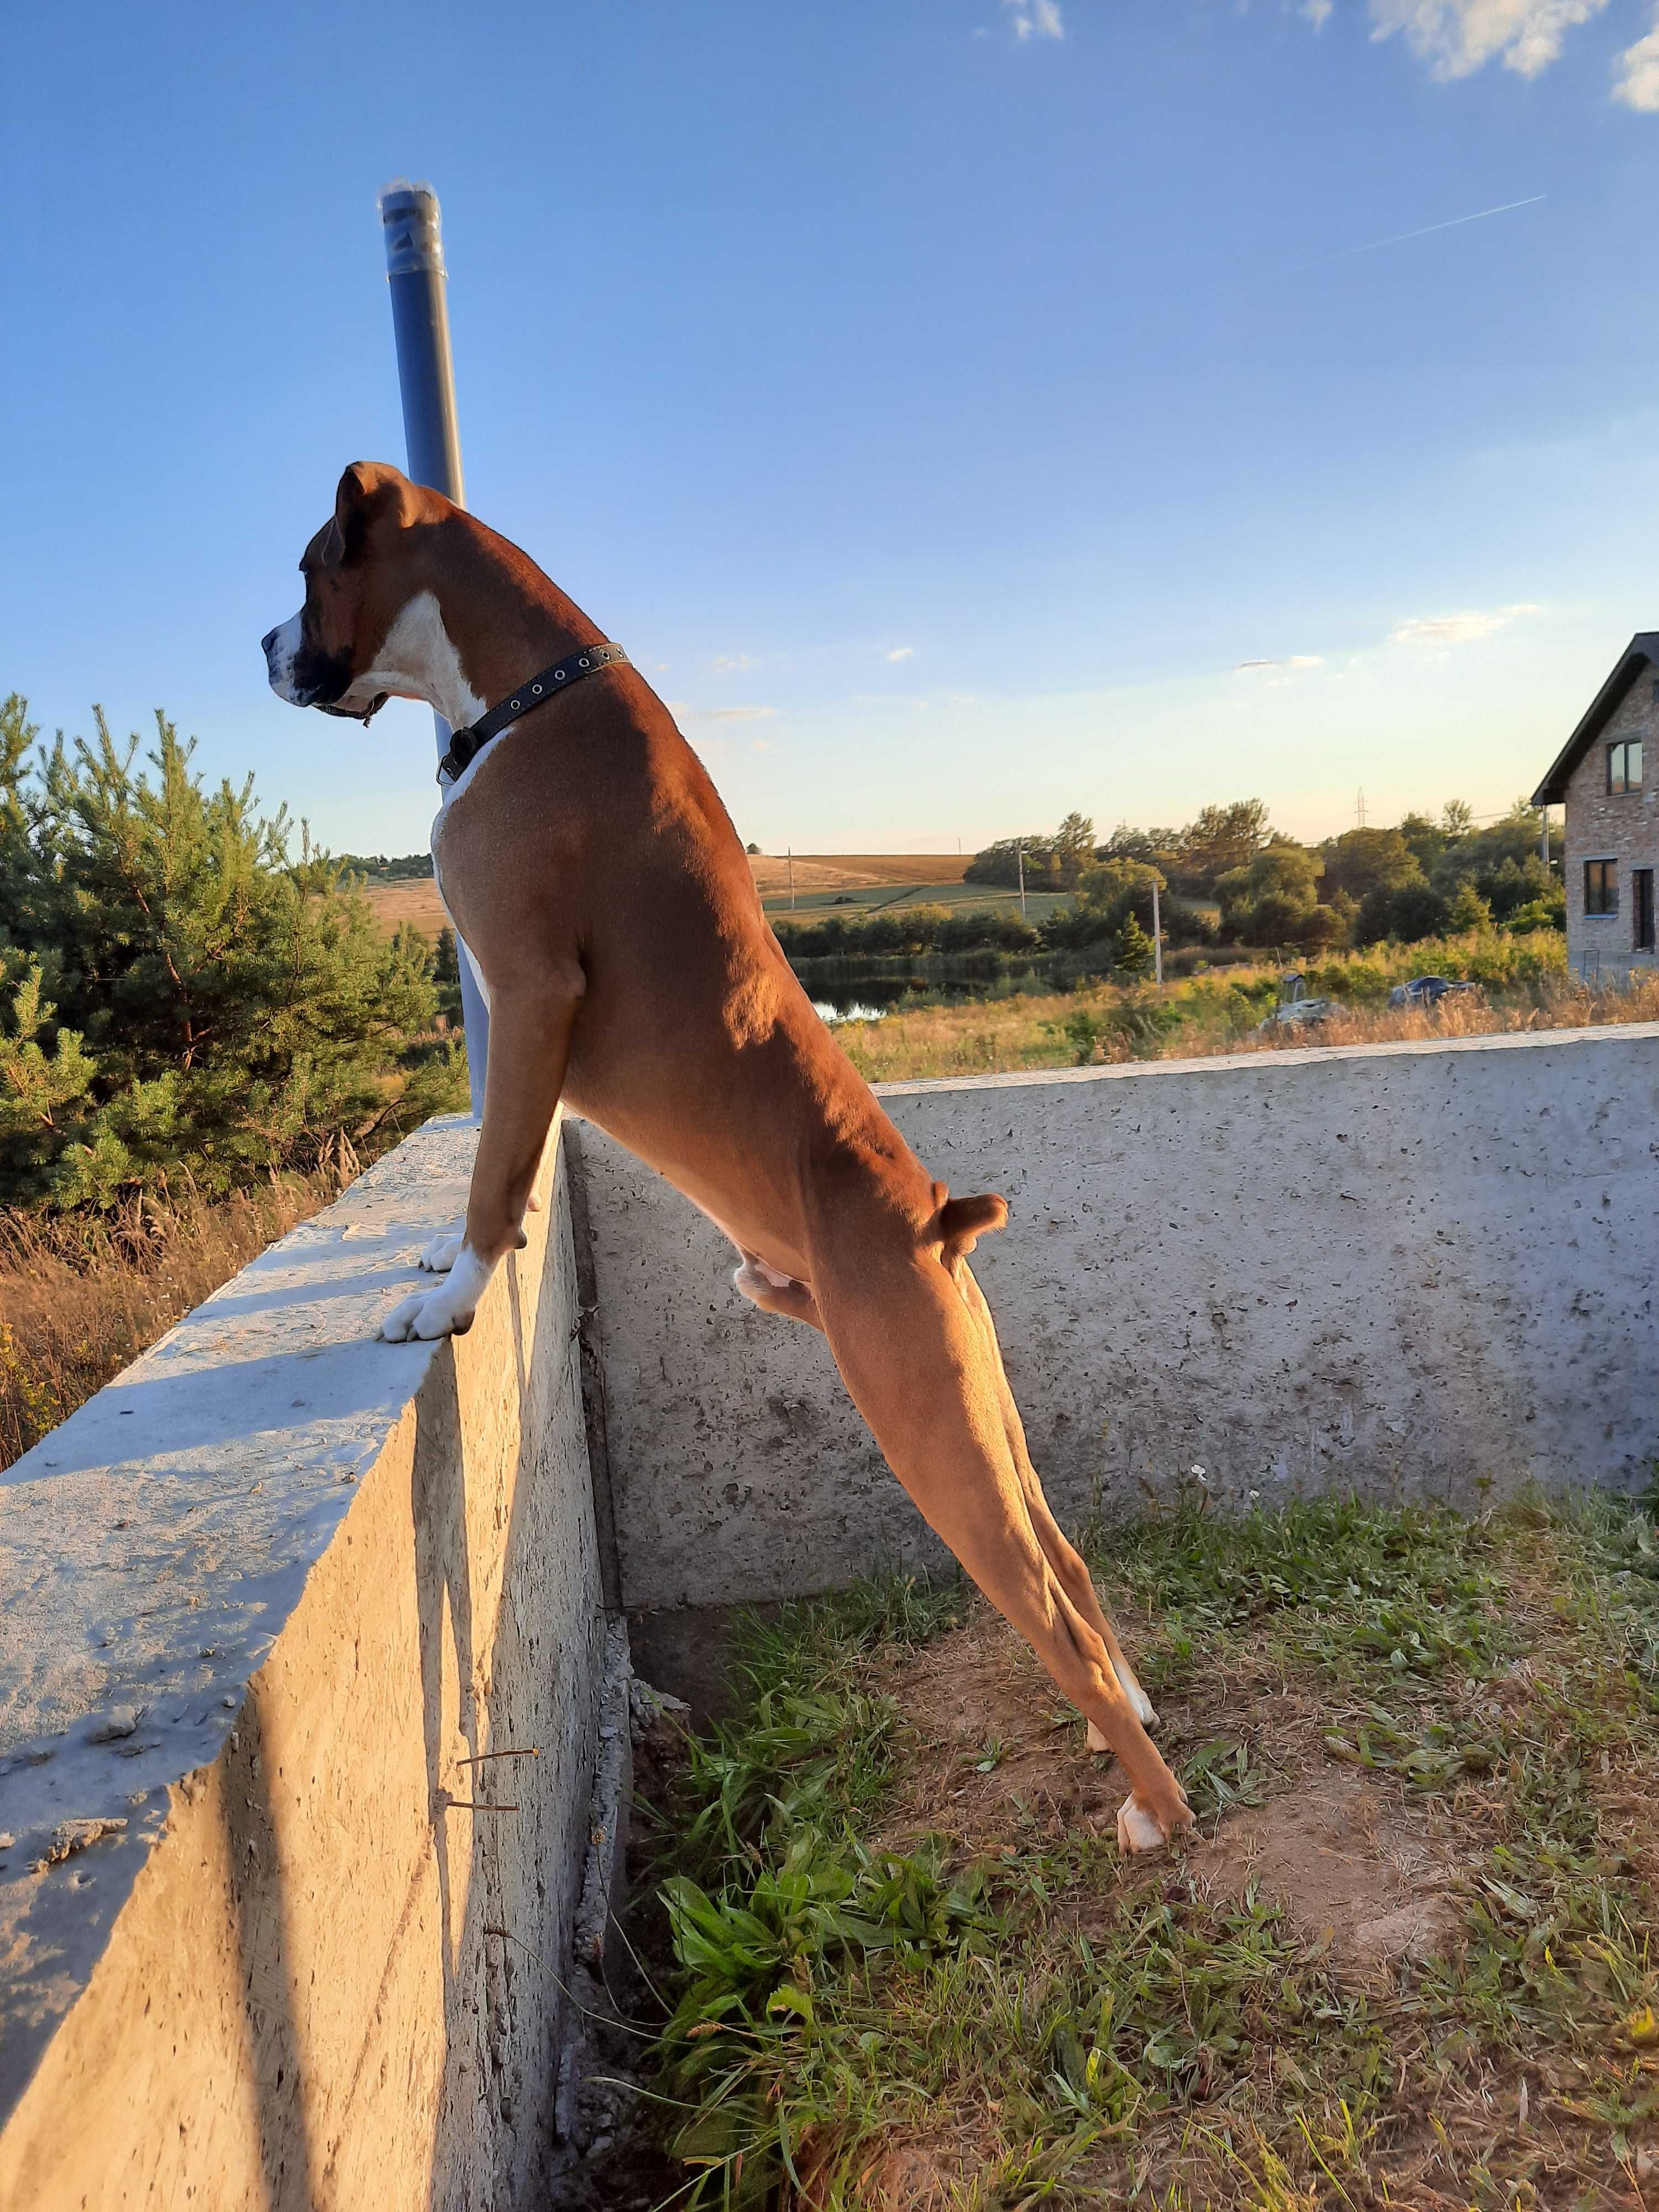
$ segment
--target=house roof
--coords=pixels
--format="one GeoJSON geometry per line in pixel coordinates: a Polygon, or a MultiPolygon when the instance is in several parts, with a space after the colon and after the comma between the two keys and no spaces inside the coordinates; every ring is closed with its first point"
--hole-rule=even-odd
{"type": "Polygon", "coordinates": [[[1533,796],[1534,805],[1565,803],[1571,777],[1590,747],[1606,726],[1632,685],[1650,665],[1659,669],[1659,632],[1637,633],[1533,796]]]}

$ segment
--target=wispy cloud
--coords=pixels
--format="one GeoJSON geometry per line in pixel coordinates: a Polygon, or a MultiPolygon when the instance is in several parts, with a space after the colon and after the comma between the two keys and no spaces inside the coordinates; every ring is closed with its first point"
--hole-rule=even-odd
{"type": "Polygon", "coordinates": [[[684,702],[668,702],[670,709],[678,719],[707,721],[743,721],[775,718],[780,711],[772,706],[750,706],[709,709],[696,708],[684,702]]]}
{"type": "Polygon", "coordinates": [[[744,653],[732,654],[721,653],[713,657],[710,665],[714,670],[723,672],[742,672],[750,670],[758,665],[754,657],[744,653]]]}
{"type": "Polygon", "coordinates": [[[1516,621],[1541,611],[1536,603],[1517,603],[1508,606],[1488,610],[1466,610],[1437,617],[1408,619],[1389,633],[1388,642],[1393,645],[1416,644],[1454,645],[1479,641],[1500,631],[1516,621]]]}
{"type": "Polygon", "coordinates": [[[1248,659],[1235,665],[1233,672],[1239,673],[1285,669],[1302,670],[1324,666],[1324,657],[1321,655],[1293,655],[1281,658],[1248,659]]]}
{"type": "Polygon", "coordinates": [[[1299,12],[1312,23],[1316,32],[1322,30],[1326,21],[1333,12],[1334,0],[1304,0],[1299,12]]]}
{"type": "Polygon", "coordinates": [[[1470,75],[1497,57],[1505,67],[1530,79],[1559,59],[1567,32],[1601,15],[1608,0],[1368,0],[1374,41],[1402,33],[1413,54],[1427,63],[1434,78],[1448,81],[1470,75]]]}
{"type": "Polygon", "coordinates": [[[1036,37],[1061,40],[1066,36],[1060,0],[1002,0],[1002,4],[1010,13],[1016,37],[1022,41],[1036,37]]]}
{"type": "Polygon", "coordinates": [[[913,646],[905,645],[890,651],[884,656],[887,661],[890,663],[901,662],[914,656],[915,649],[913,646]]]}

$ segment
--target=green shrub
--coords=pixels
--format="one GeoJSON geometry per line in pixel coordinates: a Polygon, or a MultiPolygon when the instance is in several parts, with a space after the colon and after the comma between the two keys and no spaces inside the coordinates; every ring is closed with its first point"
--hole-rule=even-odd
{"type": "Polygon", "coordinates": [[[302,836],[295,860],[286,814],[262,815],[248,781],[209,792],[189,766],[191,750],[161,714],[147,770],[135,768],[138,739],[118,745],[98,709],[96,742],[58,740],[38,755],[25,702],[15,694],[0,707],[0,1204],[112,1202],[125,1191],[162,1186],[182,1164],[191,1184],[211,1194],[284,1169],[307,1172],[332,1153],[341,1135],[368,1151],[465,1094],[462,1056],[432,1035],[435,1003],[431,950],[411,929],[383,941],[359,886],[302,836]]]}

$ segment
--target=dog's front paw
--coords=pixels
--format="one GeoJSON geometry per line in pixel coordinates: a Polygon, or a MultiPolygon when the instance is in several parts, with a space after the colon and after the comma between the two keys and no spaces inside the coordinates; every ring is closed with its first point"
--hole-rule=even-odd
{"type": "Polygon", "coordinates": [[[382,1340],[392,1343],[466,1334],[472,1323],[475,1309],[461,1307],[451,1295],[448,1285],[439,1290],[420,1292],[400,1302],[383,1321],[378,1332],[382,1340]]]}
{"type": "Polygon", "coordinates": [[[477,1305],[494,1269],[463,1244],[448,1266],[447,1279],[441,1285],[418,1292],[399,1303],[381,1323],[379,1334],[385,1340],[397,1342],[464,1334],[471,1328],[477,1305]]]}
{"type": "Polygon", "coordinates": [[[418,1264],[423,1269],[435,1273],[447,1273],[452,1269],[465,1245],[465,1224],[455,1231],[442,1233],[430,1241],[421,1254],[418,1264]]]}

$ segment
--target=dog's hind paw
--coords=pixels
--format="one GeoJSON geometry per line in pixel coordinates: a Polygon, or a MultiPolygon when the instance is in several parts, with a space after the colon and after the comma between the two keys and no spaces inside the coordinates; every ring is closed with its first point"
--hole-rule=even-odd
{"type": "Polygon", "coordinates": [[[1154,1814],[1141,1804],[1137,1797],[1132,1794],[1119,1808],[1116,1822],[1118,1849],[1127,1856],[1146,1852],[1160,1848],[1168,1839],[1164,1830],[1154,1814]]]}
{"type": "Polygon", "coordinates": [[[418,1264],[423,1269],[435,1273],[448,1273],[453,1267],[465,1245],[465,1224],[455,1231],[442,1233],[431,1240],[422,1252],[418,1264]]]}

